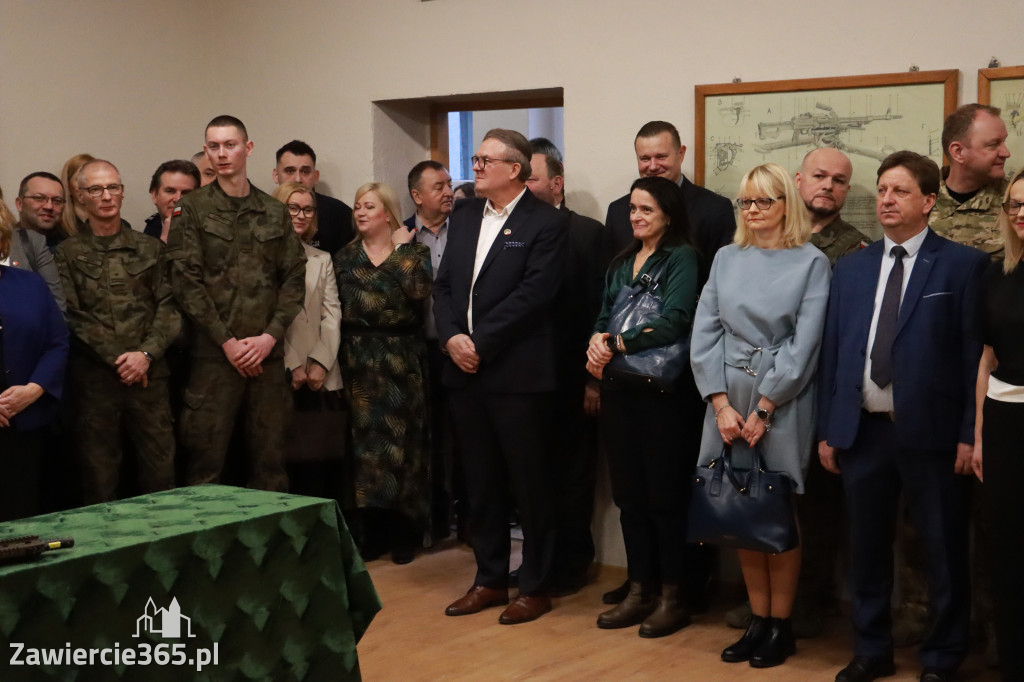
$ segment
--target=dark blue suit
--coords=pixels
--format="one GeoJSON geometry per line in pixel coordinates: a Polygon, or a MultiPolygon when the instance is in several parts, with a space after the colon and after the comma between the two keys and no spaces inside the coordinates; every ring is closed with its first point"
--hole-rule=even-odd
{"type": "Polygon", "coordinates": [[[893,541],[899,495],[902,489],[927,549],[932,626],[921,648],[922,665],[955,669],[966,655],[969,602],[967,523],[969,479],[954,473],[957,443],[973,444],[975,379],[982,346],[977,317],[981,279],[989,260],[984,253],[950,241],[929,231],[918,253],[902,301],[892,350],[894,415],[892,420],[862,413],[862,383],[875,295],[884,249],[883,240],[838,260],[833,278],[819,367],[819,438],[837,449],[851,525],[851,579],[856,637],[855,656],[892,657],[890,602],[893,584],[893,541]]]}
{"type": "Polygon", "coordinates": [[[510,547],[507,524],[514,496],[524,531],[523,560],[519,578],[520,594],[531,596],[543,594],[551,567],[554,543],[549,464],[552,393],[556,387],[554,305],[561,284],[568,234],[567,217],[526,190],[496,237],[473,285],[473,271],[485,200],[476,198],[452,214],[446,250],[435,282],[434,311],[441,348],[455,335],[469,333],[481,362],[476,374],[465,374],[448,358],[442,380],[449,389],[452,413],[460,443],[471,513],[469,532],[478,568],[474,584],[497,589],[506,588],[510,547]],[[470,334],[467,313],[472,296],[474,330],[470,334]]]}

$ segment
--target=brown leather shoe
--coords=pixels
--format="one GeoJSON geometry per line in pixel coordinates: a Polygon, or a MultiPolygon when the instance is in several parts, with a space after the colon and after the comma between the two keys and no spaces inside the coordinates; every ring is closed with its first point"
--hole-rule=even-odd
{"type": "Polygon", "coordinates": [[[499,623],[507,625],[512,624],[518,624],[532,621],[551,610],[552,606],[550,596],[528,596],[520,595],[505,609],[499,618],[499,623]]]}
{"type": "Polygon", "coordinates": [[[508,604],[509,600],[507,589],[495,589],[474,585],[465,595],[448,606],[445,611],[446,616],[459,616],[477,613],[489,607],[508,604]]]}

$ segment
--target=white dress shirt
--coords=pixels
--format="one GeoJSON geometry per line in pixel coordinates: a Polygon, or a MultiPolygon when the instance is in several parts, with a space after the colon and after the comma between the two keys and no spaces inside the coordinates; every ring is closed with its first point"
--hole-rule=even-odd
{"type": "MultiPolygon", "coordinates": [[[[892,382],[884,388],[878,387],[871,378],[871,351],[874,343],[881,306],[887,281],[896,259],[891,255],[891,249],[897,244],[885,235],[884,240],[884,255],[882,259],[874,300],[873,311],[866,351],[866,358],[862,382],[863,408],[871,412],[892,412],[894,408],[892,382]]],[[[919,251],[930,228],[926,228],[901,244],[908,253],[903,258],[903,278],[901,290],[901,305],[919,251]]]]}
{"type": "Polygon", "coordinates": [[[495,240],[500,233],[509,216],[525,193],[526,187],[500,211],[496,210],[488,198],[486,202],[478,237],[467,315],[468,327],[471,335],[473,330],[473,289],[483,263],[495,240]]]}

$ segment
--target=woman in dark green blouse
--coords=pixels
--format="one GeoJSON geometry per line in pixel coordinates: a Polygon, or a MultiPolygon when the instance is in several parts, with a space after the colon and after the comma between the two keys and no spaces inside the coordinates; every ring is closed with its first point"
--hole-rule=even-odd
{"type": "Polygon", "coordinates": [[[678,425],[685,409],[685,395],[681,390],[665,391],[619,384],[605,376],[604,368],[617,352],[626,354],[670,344],[689,334],[698,292],[698,257],[690,241],[687,215],[679,187],[665,178],[647,177],[633,183],[630,199],[630,218],[635,242],[611,262],[602,307],[587,353],[587,370],[602,381],[601,427],[608,454],[614,500],[619,509],[629,575],[629,593],[623,602],[598,617],[598,627],[608,629],[623,628],[641,623],[639,634],[643,637],[662,637],[689,625],[689,615],[682,602],[679,583],[683,572],[687,503],[688,478],[694,469],[696,452],[690,458],[680,445],[678,425]],[[613,303],[622,287],[635,285],[643,275],[661,270],[657,291],[664,301],[661,316],[647,324],[612,336],[607,331],[613,303]],[[654,593],[660,583],[660,598],[655,600],[654,593]]]}

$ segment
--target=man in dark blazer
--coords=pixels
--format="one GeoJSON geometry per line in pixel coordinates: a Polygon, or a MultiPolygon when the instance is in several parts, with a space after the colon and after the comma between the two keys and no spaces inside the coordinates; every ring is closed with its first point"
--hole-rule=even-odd
{"type": "Polygon", "coordinates": [[[446,616],[466,615],[508,602],[510,491],[518,505],[524,538],[518,597],[498,618],[503,625],[534,620],[552,608],[547,583],[554,551],[549,464],[552,394],[556,386],[554,304],[561,282],[567,235],[565,215],[534,197],[524,185],[530,174],[531,149],[526,139],[515,131],[496,129],[487,132],[473,161],[478,196],[452,215],[446,251],[435,283],[434,310],[439,340],[450,358],[443,372],[461,449],[470,509],[470,535],[478,570],[469,592],[446,608],[446,616]]]}
{"type": "MultiPolygon", "coordinates": [[[[634,144],[640,177],[657,176],[664,177],[679,185],[690,220],[692,238],[701,258],[700,286],[706,281],[711,263],[719,248],[732,243],[735,230],[735,218],[734,207],[729,199],[690,182],[682,173],[682,165],[686,150],[674,125],[664,121],[649,121],[638,131],[634,144]]],[[[632,243],[633,237],[629,216],[629,193],[609,204],[605,223],[612,255],[619,253],[632,243]]]]}
{"type": "Polygon", "coordinates": [[[532,173],[526,184],[535,197],[554,206],[568,217],[568,245],[562,283],[556,304],[558,322],[556,334],[558,387],[556,392],[553,464],[554,472],[555,519],[557,534],[554,568],[551,584],[553,596],[563,596],[577,592],[588,582],[595,551],[591,528],[597,469],[596,417],[600,408],[600,391],[598,382],[585,370],[585,354],[595,321],[600,313],[605,274],[608,262],[604,228],[598,221],[576,213],[566,206],[564,192],[564,168],[558,150],[545,138],[530,140],[534,153],[531,158],[532,173]]]}
{"type": "Polygon", "coordinates": [[[56,176],[44,171],[32,172],[22,180],[14,203],[20,219],[14,230],[9,257],[11,266],[38,273],[42,276],[62,313],[66,313],[66,302],[56,265],[44,235],[58,229],[65,205],[62,184],[56,176]]]}
{"type": "Polygon", "coordinates": [[[905,150],[888,156],[879,167],[876,211],[885,239],[839,260],[833,278],[819,369],[819,456],[825,469],[842,475],[850,526],[850,574],[856,642],[853,661],[836,676],[837,682],[859,682],[894,674],[891,601],[893,581],[893,544],[899,496],[902,488],[928,554],[931,626],[920,650],[924,682],[949,680],[967,653],[969,605],[968,533],[970,462],[974,438],[975,384],[981,344],[976,315],[981,278],[989,260],[984,253],[937,236],[926,226],[939,189],[939,169],[930,159],[905,150]]]}

